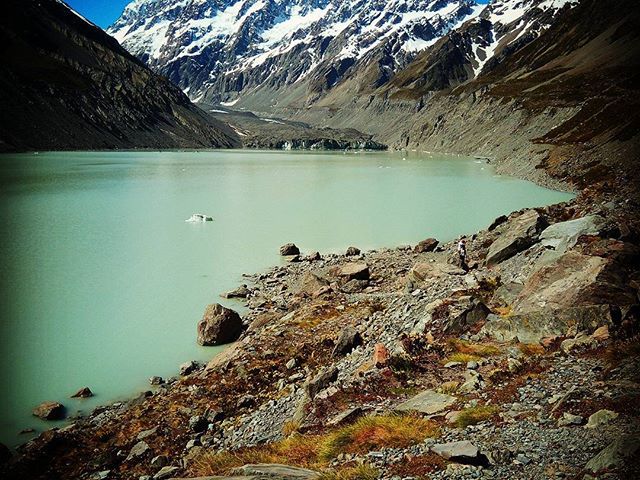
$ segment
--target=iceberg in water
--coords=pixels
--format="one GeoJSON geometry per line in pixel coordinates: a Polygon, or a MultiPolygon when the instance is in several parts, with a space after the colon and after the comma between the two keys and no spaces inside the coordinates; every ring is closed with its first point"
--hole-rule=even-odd
{"type": "Polygon", "coordinates": [[[206,222],[213,221],[213,218],[209,216],[203,214],[195,213],[197,214],[193,214],[190,218],[185,221],[187,222],[206,222]]]}

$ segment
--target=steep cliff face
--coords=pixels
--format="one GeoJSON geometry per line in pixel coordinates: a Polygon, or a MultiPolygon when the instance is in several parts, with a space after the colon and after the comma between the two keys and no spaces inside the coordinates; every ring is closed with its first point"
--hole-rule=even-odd
{"type": "Polygon", "coordinates": [[[239,145],[239,138],[228,126],[208,116],[192,104],[180,90],[164,78],[152,72],[100,29],[78,15],[61,2],[54,0],[9,0],[3,4],[3,14],[0,20],[0,53],[2,65],[0,78],[0,150],[88,149],[202,147],[230,147],[239,145]]]}

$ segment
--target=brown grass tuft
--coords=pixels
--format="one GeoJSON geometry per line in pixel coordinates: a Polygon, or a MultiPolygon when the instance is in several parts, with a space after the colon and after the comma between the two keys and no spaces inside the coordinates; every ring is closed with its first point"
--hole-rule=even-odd
{"type": "Polygon", "coordinates": [[[484,406],[472,407],[462,410],[458,415],[455,422],[458,428],[464,428],[470,425],[474,425],[490,419],[496,416],[497,412],[499,411],[498,407],[492,405],[490,406],[484,406]]]}
{"type": "Polygon", "coordinates": [[[319,480],[376,480],[379,475],[379,471],[371,466],[364,464],[359,466],[342,468],[338,470],[323,473],[319,478],[319,480]]]}

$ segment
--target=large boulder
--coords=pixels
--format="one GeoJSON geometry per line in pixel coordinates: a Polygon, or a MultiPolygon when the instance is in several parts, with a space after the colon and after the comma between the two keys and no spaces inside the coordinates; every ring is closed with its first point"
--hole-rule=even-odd
{"type": "Polygon", "coordinates": [[[597,256],[587,255],[574,251],[569,251],[549,263],[542,266],[527,278],[522,289],[514,301],[513,306],[516,312],[526,312],[549,308],[560,309],[584,305],[602,304],[629,305],[636,303],[635,295],[630,287],[624,264],[618,261],[597,256]]]}
{"type": "Polygon", "coordinates": [[[57,402],[44,402],[33,409],[32,413],[33,415],[45,420],[59,420],[64,419],[66,415],[66,411],[65,407],[61,404],[57,402]]]}
{"type": "Polygon", "coordinates": [[[585,468],[594,473],[604,470],[608,471],[625,466],[631,459],[638,455],[640,448],[640,434],[636,434],[622,435],[617,438],[587,463],[585,468]]]}
{"type": "Polygon", "coordinates": [[[407,412],[411,411],[423,413],[429,415],[441,412],[447,409],[457,401],[455,397],[448,395],[439,393],[433,390],[427,390],[418,394],[396,407],[396,410],[402,412],[407,412]]]}
{"type": "Polygon", "coordinates": [[[299,295],[312,295],[320,289],[329,285],[329,282],[319,273],[310,271],[306,271],[294,286],[292,290],[299,295]]]}
{"type": "Polygon", "coordinates": [[[350,263],[345,265],[341,268],[338,275],[347,281],[355,279],[358,280],[368,280],[370,277],[370,271],[368,265],[361,263],[350,263]]]}
{"type": "Polygon", "coordinates": [[[292,243],[288,243],[280,247],[280,255],[283,256],[292,256],[301,254],[299,249],[296,245],[292,243]]]}
{"type": "Polygon", "coordinates": [[[540,235],[540,240],[543,245],[547,247],[552,248],[558,253],[564,253],[570,248],[576,245],[578,238],[582,235],[593,235],[598,234],[605,224],[605,220],[601,217],[597,215],[590,215],[578,219],[556,223],[546,228],[540,235]]]}
{"type": "Polygon", "coordinates": [[[546,337],[560,337],[565,336],[570,332],[592,332],[602,325],[613,325],[617,313],[615,309],[608,305],[591,305],[572,308],[558,309],[545,309],[526,313],[503,316],[490,314],[480,332],[498,341],[510,341],[516,339],[525,343],[536,343],[546,337]]]}
{"type": "Polygon", "coordinates": [[[439,241],[433,238],[429,238],[419,242],[413,249],[414,253],[425,253],[434,251],[438,245],[439,241]]]}
{"type": "Polygon", "coordinates": [[[510,258],[520,252],[525,250],[537,242],[541,231],[547,226],[546,220],[536,210],[528,210],[518,216],[511,219],[500,228],[499,235],[489,248],[486,259],[486,265],[492,266],[510,258]]]}
{"type": "Polygon", "coordinates": [[[242,333],[243,327],[242,320],[238,313],[221,305],[216,303],[207,306],[202,319],[198,324],[198,335],[197,340],[198,344],[206,346],[218,345],[232,342],[238,339],[242,333]]]}
{"type": "Polygon", "coordinates": [[[466,275],[465,271],[457,266],[442,262],[421,262],[414,265],[408,274],[410,282],[419,283],[431,278],[437,278],[449,275],[466,275]]]}

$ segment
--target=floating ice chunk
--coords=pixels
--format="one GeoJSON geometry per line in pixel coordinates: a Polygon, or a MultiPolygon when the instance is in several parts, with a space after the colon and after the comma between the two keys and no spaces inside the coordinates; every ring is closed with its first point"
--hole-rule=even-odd
{"type": "Polygon", "coordinates": [[[190,218],[185,221],[188,222],[193,222],[191,223],[200,222],[206,222],[213,221],[213,218],[209,216],[203,214],[195,213],[197,214],[193,214],[190,218]]]}

